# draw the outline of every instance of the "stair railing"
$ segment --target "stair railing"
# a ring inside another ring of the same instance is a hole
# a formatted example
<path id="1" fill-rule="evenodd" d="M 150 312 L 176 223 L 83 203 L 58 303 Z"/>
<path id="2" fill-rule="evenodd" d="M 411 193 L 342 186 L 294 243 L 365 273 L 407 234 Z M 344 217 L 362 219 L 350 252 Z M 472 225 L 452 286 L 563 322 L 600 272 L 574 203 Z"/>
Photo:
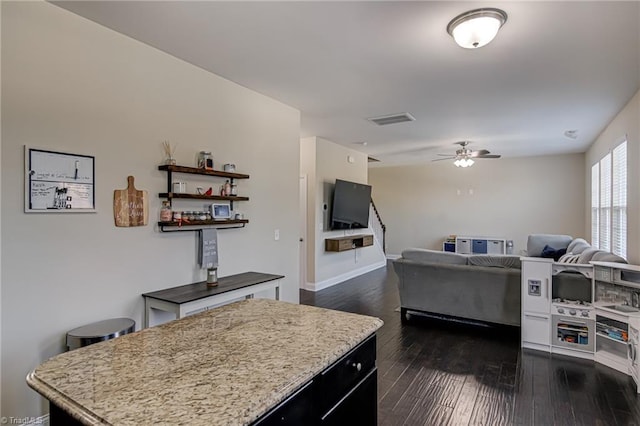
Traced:
<path id="1" fill-rule="evenodd" d="M 380 215 L 378 210 L 375 205 L 372 198 L 371 202 L 371 206 L 370 210 L 374 213 L 370 216 L 372 217 L 371 224 L 374 233 L 379 242 L 381 242 L 382 246 L 383 252 L 386 253 L 386 243 L 385 239 L 386 233 L 386 226 L 383 222 Z"/>

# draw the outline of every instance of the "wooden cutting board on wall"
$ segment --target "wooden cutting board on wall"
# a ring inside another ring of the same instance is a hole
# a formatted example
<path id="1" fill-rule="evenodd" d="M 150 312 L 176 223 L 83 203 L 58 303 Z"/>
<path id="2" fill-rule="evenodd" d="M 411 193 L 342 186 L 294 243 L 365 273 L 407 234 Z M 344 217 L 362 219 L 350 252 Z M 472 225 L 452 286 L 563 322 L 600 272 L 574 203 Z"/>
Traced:
<path id="1" fill-rule="evenodd" d="M 126 189 L 122 190 L 114 190 L 114 218 L 116 227 L 123 227 L 144 226 L 148 224 L 148 195 L 146 190 L 137 190 L 134 185 L 134 176 L 128 176 L 128 185 Z"/>

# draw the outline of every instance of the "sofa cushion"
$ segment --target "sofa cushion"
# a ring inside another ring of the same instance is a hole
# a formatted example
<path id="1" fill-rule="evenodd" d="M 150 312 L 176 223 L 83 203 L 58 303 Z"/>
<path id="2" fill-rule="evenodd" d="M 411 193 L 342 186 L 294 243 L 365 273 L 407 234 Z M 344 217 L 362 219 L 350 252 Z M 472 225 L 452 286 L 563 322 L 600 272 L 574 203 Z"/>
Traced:
<path id="1" fill-rule="evenodd" d="M 401 256 L 406 259 L 420 262 L 437 263 L 467 265 L 467 256 L 462 254 L 434 250 L 415 248 L 411 248 L 403 251 Z"/>
<path id="2" fill-rule="evenodd" d="M 527 256 L 536 257 L 540 257 L 544 247 L 548 245 L 556 250 L 566 248 L 572 240 L 572 237 L 568 235 L 548 234 L 532 234 L 528 236 L 527 247 Z"/>
<path id="3" fill-rule="evenodd" d="M 592 259 L 594 255 L 600 251 L 600 250 L 593 248 L 588 248 L 580 253 L 578 263 L 583 264 L 588 264 Z"/>
<path id="4" fill-rule="evenodd" d="M 511 255 L 469 255 L 468 258 L 468 264 L 475 266 L 483 266 L 505 268 L 514 268 L 521 269 L 521 261 L 519 256 Z"/>
<path id="5" fill-rule="evenodd" d="M 591 246 L 586 240 L 585 240 L 581 238 L 576 238 L 568 245 L 567 249 L 567 253 L 576 254 L 580 254 L 584 251 L 592 247 Z"/>
<path id="6" fill-rule="evenodd" d="M 627 261 L 623 258 L 619 256 L 612 253 L 600 250 L 596 253 L 595 253 L 591 259 L 593 261 L 613 262 L 620 263 L 627 263 Z"/>

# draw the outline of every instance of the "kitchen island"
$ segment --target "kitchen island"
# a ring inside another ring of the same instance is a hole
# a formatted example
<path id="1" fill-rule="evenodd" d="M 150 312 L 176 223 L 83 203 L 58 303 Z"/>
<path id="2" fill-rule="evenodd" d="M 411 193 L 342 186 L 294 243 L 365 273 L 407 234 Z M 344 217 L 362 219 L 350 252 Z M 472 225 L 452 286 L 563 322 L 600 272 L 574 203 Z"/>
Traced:
<path id="1" fill-rule="evenodd" d="M 370 419 L 362 424 L 375 424 L 376 397 L 375 332 L 383 323 L 377 318 L 266 299 L 249 299 L 56 356 L 36 368 L 27 378 L 28 384 L 51 402 L 51 424 L 124 425 L 169 424 L 173 425 L 316 424 L 340 424 L 346 419 Z"/>

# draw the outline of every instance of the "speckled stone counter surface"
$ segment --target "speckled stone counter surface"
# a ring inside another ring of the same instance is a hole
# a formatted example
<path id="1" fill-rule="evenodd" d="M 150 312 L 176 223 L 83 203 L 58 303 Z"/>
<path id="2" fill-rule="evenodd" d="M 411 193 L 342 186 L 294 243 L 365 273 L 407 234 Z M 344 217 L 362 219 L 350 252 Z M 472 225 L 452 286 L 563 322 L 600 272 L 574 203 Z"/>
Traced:
<path id="1" fill-rule="evenodd" d="M 251 423 L 382 326 L 382 321 L 376 318 L 266 299 L 249 299 L 114 339 L 61 354 L 45 362 L 28 375 L 27 381 L 30 386 L 59 407 L 84 424 L 140 425 L 158 424 L 219 425 L 239 425 Z"/>

